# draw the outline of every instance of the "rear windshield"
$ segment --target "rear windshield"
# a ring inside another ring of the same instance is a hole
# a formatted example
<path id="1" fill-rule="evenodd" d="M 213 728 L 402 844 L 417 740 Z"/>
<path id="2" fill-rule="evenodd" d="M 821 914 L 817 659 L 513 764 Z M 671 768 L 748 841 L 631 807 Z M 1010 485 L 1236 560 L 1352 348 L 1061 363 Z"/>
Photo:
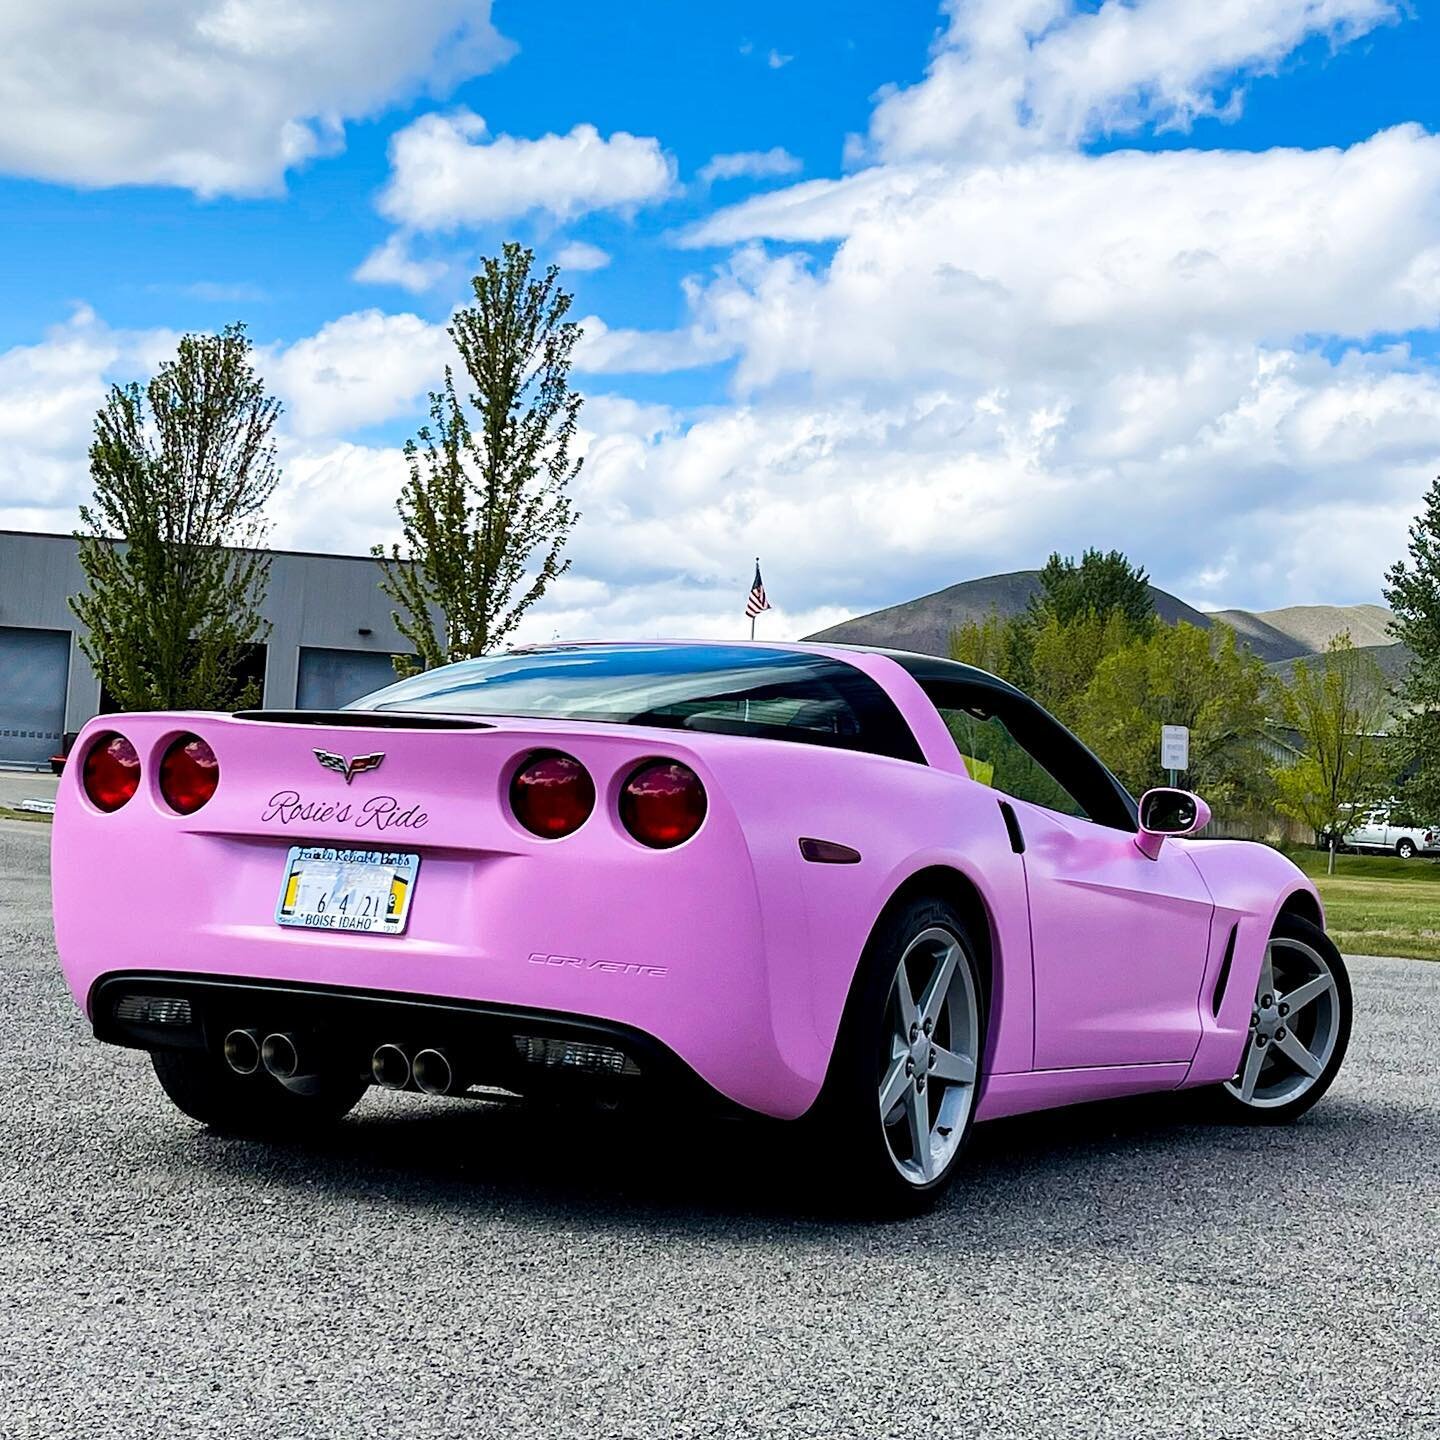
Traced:
<path id="1" fill-rule="evenodd" d="M 882 754 L 923 763 L 922 753 L 894 703 L 876 682 L 846 662 L 806 653 L 721 645 L 611 645 L 539 648 L 458 663 L 403 680 L 354 702 L 347 709 L 600 721 L 775 738 Z"/>

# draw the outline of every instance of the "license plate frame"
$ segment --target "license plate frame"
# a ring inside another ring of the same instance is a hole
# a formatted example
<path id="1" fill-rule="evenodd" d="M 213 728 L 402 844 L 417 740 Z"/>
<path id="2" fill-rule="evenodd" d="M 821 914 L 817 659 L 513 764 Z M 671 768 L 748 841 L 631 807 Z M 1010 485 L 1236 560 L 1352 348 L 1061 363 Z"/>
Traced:
<path id="1" fill-rule="evenodd" d="M 276 925 L 326 934 L 400 936 L 406 933 L 421 859 L 419 853 L 332 846 L 295 846 L 289 848 L 274 916 Z"/>

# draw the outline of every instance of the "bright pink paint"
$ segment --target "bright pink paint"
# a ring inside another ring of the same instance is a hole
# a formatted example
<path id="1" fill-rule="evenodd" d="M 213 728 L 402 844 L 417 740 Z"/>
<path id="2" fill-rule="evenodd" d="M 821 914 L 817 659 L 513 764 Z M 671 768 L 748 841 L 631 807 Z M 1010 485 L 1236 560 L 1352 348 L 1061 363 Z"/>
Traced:
<path id="1" fill-rule="evenodd" d="M 876 917 L 906 878 L 934 865 L 961 872 L 976 888 L 988 915 L 996 967 L 979 1118 L 1230 1076 L 1240 1055 L 1265 942 L 1285 897 L 1314 889 L 1284 858 L 1262 846 L 1170 839 L 1151 860 L 1130 835 L 1013 801 L 1028 843 L 1024 857 L 1012 852 L 995 792 L 969 779 L 943 723 L 912 677 L 885 656 L 828 651 L 865 671 L 887 688 L 916 735 L 929 765 L 764 739 L 593 724 L 499 720 L 491 730 L 410 730 L 257 723 L 214 714 L 112 716 L 87 726 L 73 753 L 102 729 L 119 729 L 141 753 L 141 791 L 116 814 L 101 814 L 82 794 L 79 765 L 68 766 L 59 790 L 52 863 L 57 942 L 68 983 L 83 1007 L 97 978 L 111 971 L 149 969 L 306 982 L 511 1004 L 623 1022 L 658 1037 L 726 1097 L 775 1117 L 799 1116 L 819 1094 L 854 971 Z M 338 841 L 420 851 L 423 862 L 404 939 L 283 929 L 272 921 L 286 853 L 292 843 Z M 618 787 L 647 758 L 679 759 L 703 779 L 710 805 L 699 833 L 670 851 L 640 846 L 617 821 Z M 557 841 L 536 838 L 512 819 L 505 797 L 514 771 L 533 750 L 555 747 L 579 758 L 596 781 L 596 810 L 577 832 Z M 157 791 L 158 763 L 170 741 L 188 729 L 213 746 L 222 776 L 214 799 L 192 816 L 173 814 Z M 316 764 L 315 747 L 347 755 L 383 749 L 383 767 L 346 780 Z M 799 837 L 837 841 L 862 853 L 857 865 L 811 865 L 799 855 Z M 1212 1013 L 1216 983 L 1231 931 L 1237 934 L 1224 1007 Z"/>

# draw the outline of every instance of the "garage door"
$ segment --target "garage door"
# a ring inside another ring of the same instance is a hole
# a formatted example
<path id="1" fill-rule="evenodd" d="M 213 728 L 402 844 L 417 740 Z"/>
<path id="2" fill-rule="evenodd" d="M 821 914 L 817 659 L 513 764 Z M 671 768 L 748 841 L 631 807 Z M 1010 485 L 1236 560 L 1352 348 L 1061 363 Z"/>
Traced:
<path id="1" fill-rule="evenodd" d="M 71 637 L 68 631 L 0 626 L 0 764 L 43 765 L 60 748 L 64 723 Z"/>
<path id="2" fill-rule="evenodd" d="M 394 682 L 397 677 L 390 656 L 374 652 L 316 647 L 300 647 L 296 706 L 302 709 L 335 709 Z"/>

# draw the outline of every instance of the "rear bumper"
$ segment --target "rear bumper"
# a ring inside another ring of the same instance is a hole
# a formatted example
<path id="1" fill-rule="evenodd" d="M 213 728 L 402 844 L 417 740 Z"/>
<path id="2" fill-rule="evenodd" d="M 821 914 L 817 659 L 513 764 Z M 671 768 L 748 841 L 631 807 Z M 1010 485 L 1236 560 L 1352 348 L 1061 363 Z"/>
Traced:
<path id="1" fill-rule="evenodd" d="M 523 1090 L 540 1078 L 574 1078 L 617 1094 L 642 1085 L 723 1110 L 737 1108 L 659 1040 L 631 1026 L 579 1016 L 464 1000 L 217 976 L 141 971 L 104 974 L 91 989 L 88 1007 L 96 1039 L 133 1048 L 203 1049 L 219 1055 L 226 1034 L 234 1028 L 292 1031 L 315 1037 L 336 1064 L 364 1072 L 377 1045 L 397 1043 L 408 1050 L 436 1047 L 456 1056 L 473 1082 Z M 539 1065 L 529 1058 L 538 1039 L 622 1054 L 627 1062 L 622 1070 L 561 1064 Z"/>

